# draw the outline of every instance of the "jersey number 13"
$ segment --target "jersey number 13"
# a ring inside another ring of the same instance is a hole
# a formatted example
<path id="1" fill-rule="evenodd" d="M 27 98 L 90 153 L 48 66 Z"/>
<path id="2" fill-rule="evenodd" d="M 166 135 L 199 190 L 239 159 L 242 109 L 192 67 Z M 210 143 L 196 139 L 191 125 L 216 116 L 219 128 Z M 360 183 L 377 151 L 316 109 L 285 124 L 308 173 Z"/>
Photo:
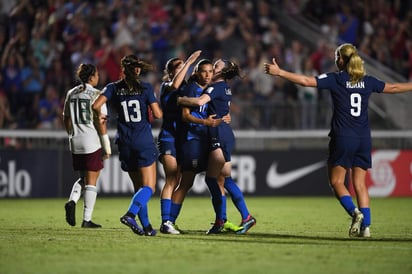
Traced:
<path id="1" fill-rule="evenodd" d="M 128 101 L 122 101 L 121 104 L 123 111 L 124 117 L 126 122 L 139 122 L 142 120 L 140 102 L 137 100 L 132 100 Z M 130 112 L 129 110 L 130 107 Z"/>

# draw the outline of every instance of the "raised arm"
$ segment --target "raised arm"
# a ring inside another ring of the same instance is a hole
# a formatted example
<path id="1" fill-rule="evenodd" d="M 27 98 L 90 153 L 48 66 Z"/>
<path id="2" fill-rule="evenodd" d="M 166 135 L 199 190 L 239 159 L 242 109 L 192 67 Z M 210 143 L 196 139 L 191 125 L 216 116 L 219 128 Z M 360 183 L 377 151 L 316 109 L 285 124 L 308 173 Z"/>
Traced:
<path id="1" fill-rule="evenodd" d="M 179 88 L 182 83 L 183 82 L 188 71 L 190 67 L 197 59 L 200 55 L 202 51 L 200 50 L 196 50 L 198 51 L 193 52 L 185 62 L 183 65 L 183 66 L 177 73 L 172 80 L 171 88 L 175 89 Z"/>
<path id="2" fill-rule="evenodd" d="M 290 81 L 296 84 L 307 87 L 315 87 L 317 86 L 317 82 L 315 77 L 311 76 L 306 76 L 301 74 L 290 72 L 284 70 L 279 67 L 275 60 L 275 58 L 272 59 L 273 64 L 265 63 L 264 64 L 264 69 L 265 73 L 271 75 L 280 77 Z"/>

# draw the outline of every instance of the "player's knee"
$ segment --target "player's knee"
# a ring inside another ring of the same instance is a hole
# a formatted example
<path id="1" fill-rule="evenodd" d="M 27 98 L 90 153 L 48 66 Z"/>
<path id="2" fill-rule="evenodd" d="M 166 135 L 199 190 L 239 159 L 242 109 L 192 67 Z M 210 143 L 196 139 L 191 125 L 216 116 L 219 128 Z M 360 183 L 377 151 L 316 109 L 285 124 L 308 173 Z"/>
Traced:
<path id="1" fill-rule="evenodd" d="M 343 185 L 344 185 L 345 181 L 344 180 L 336 179 L 331 179 L 329 183 L 332 188 L 334 189 Z"/>

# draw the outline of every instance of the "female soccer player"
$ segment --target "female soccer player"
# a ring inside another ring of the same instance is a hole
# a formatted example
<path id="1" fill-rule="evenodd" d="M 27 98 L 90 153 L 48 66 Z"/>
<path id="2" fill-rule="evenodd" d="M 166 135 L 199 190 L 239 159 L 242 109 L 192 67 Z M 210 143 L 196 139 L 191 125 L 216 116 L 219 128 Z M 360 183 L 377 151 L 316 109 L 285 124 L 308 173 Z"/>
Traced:
<path id="1" fill-rule="evenodd" d="M 320 89 L 328 89 L 331 93 L 333 104 L 333 114 L 331 123 L 328 164 L 329 176 L 329 182 L 342 206 L 353 219 L 349 231 L 349 236 L 370 237 L 371 216 L 369 202 L 369 196 L 365 181 L 367 169 L 371 167 L 371 139 L 368 115 L 368 101 L 372 92 L 381 93 L 398 93 L 412 90 L 412 83 L 386 83 L 372 76 L 366 75 L 362 59 L 353 45 L 347 43 L 339 46 L 335 52 L 335 62 L 338 72 L 331 72 L 317 76 L 307 76 L 286 71 L 280 68 L 274 58 L 271 64 L 265 62 L 264 67 L 265 73 L 283 78 L 305 87 L 316 87 Z M 358 208 L 353 202 L 349 192 L 345 185 L 345 176 L 349 170 L 356 195 Z"/>
<path id="2" fill-rule="evenodd" d="M 226 216 L 225 189 L 230 193 L 233 202 L 241 214 L 242 218 L 240 229 L 235 232 L 241 235 L 245 233 L 256 224 L 256 219 L 250 214 L 245 202 L 243 194 L 231 177 L 231 154 L 235 145 L 235 140 L 232 128 L 229 123 L 220 123 L 216 128 L 208 127 L 208 144 L 210 144 L 206 177 L 206 182 L 212 195 L 212 202 L 214 206 L 216 217 L 214 225 L 209 229 L 208 234 L 219 233 L 225 228 Z M 203 93 L 200 97 L 194 98 L 182 97 L 178 99 L 179 104 L 203 107 L 208 103 L 208 115 L 212 115 L 216 119 L 220 119 L 230 113 L 231 91 L 227 81 L 239 75 L 239 67 L 234 63 L 223 59 L 219 59 L 214 63 L 213 68 L 214 75 L 213 82 Z M 224 181 L 219 184 L 219 177 L 224 177 Z"/>
<path id="3" fill-rule="evenodd" d="M 182 170 L 182 178 L 180 184 L 173 194 L 172 199 L 172 208 L 171 215 L 172 221 L 175 221 L 179 214 L 184 200 L 187 193 L 193 185 L 195 177 L 198 173 L 206 170 L 208 149 L 207 142 L 207 126 L 217 126 L 223 119 L 213 119 L 213 117 L 208 117 L 205 107 L 183 107 L 181 111 L 183 121 L 179 135 L 180 142 L 178 148 L 179 157 L 178 157 Z M 203 91 L 212 80 L 213 72 L 213 67 L 212 62 L 206 59 L 201 59 L 195 66 L 193 73 L 189 79 L 182 93 L 183 95 L 191 97 L 197 97 L 201 95 Z M 194 117 L 194 122 L 188 122 L 187 117 Z"/>
<path id="4" fill-rule="evenodd" d="M 120 221 L 127 226 L 135 233 L 141 235 L 154 236 L 156 232 L 151 225 L 148 216 L 147 204 L 155 191 L 156 179 L 156 169 L 157 149 L 153 139 L 152 131 L 148 116 L 148 107 L 152 111 L 154 119 L 158 119 L 162 118 L 162 112 L 156 100 L 152 86 L 149 83 L 141 81 L 139 76 L 141 71 L 151 69 L 151 65 L 147 64 L 134 55 L 127 55 L 122 58 L 121 63 L 123 75 L 122 79 L 116 82 L 110 83 L 103 89 L 103 93 L 99 96 L 93 106 L 93 108 L 99 115 L 101 106 L 108 101 L 117 111 L 117 129 L 116 142 L 118 146 L 121 168 L 128 173 L 133 183 L 135 192 L 130 205 L 126 214 L 121 217 Z M 135 219 L 137 214 L 143 228 L 138 225 Z"/>
<path id="5" fill-rule="evenodd" d="M 75 212 L 75 208 L 84 187 L 84 206 L 82 228 L 100 228 L 101 224 L 96 224 L 91 221 L 97 194 L 96 185 L 100 171 L 103 167 L 103 159 L 107 159 L 111 153 L 110 141 L 106 131 L 106 120 L 107 110 L 105 105 L 103 105 L 102 114 L 97 118 L 92 111 L 92 104 L 102 92 L 94 87 L 98 84 L 99 78 L 99 73 L 95 66 L 91 64 L 82 64 L 78 67 L 76 75 L 82 83 L 68 91 L 64 102 L 63 117 L 65 128 L 69 136 L 69 143 L 73 161 L 73 169 L 80 172 L 80 177 L 73 185 L 69 200 L 65 205 L 66 217 L 66 221 L 72 226 L 76 226 Z M 99 118 L 101 119 L 101 123 L 95 123 Z M 102 146 L 104 154 L 102 159 Z"/>
<path id="6" fill-rule="evenodd" d="M 172 196 L 174 191 L 180 182 L 181 175 L 180 166 L 177 161 L 176 150 L 181 121 L 181 111 L 177 104 L 177 96 L 185 84 L 185 77 L 190 67 L 200 55 L 201 51 L 197 50 L 185 62 L 177 57 L 169 59 L 165 66 L 163 81 L 160 88 L 160 101 L 163 114 L 163 119 L 161 128 L 159 134 L 158 139 L 159 161 L 162 163 L 165 175 L 165 184 L 161 192 L 161 211 L 162 223 L 159 231 L 166 234 L 180 234 L 179 230 L 176 229 L 171 219 L 172 201 Z"/>

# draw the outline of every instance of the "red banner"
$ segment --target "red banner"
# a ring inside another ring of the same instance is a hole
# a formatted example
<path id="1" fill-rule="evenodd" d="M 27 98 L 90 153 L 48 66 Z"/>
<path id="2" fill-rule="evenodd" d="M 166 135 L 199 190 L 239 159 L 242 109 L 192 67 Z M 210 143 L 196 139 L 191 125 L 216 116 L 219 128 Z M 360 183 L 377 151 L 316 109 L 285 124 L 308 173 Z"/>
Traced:
<path id="1" fill-rule="evenodd" d="M 408 150 L 375 150 L 372 154 L 372 168 L 368 170 L 366 181 L 369 193 L 371 197 L 405 196 L 412 196 L 412 151 Z M 355 194 L 351 183 L 350 190 L 352 195 Z"/>

